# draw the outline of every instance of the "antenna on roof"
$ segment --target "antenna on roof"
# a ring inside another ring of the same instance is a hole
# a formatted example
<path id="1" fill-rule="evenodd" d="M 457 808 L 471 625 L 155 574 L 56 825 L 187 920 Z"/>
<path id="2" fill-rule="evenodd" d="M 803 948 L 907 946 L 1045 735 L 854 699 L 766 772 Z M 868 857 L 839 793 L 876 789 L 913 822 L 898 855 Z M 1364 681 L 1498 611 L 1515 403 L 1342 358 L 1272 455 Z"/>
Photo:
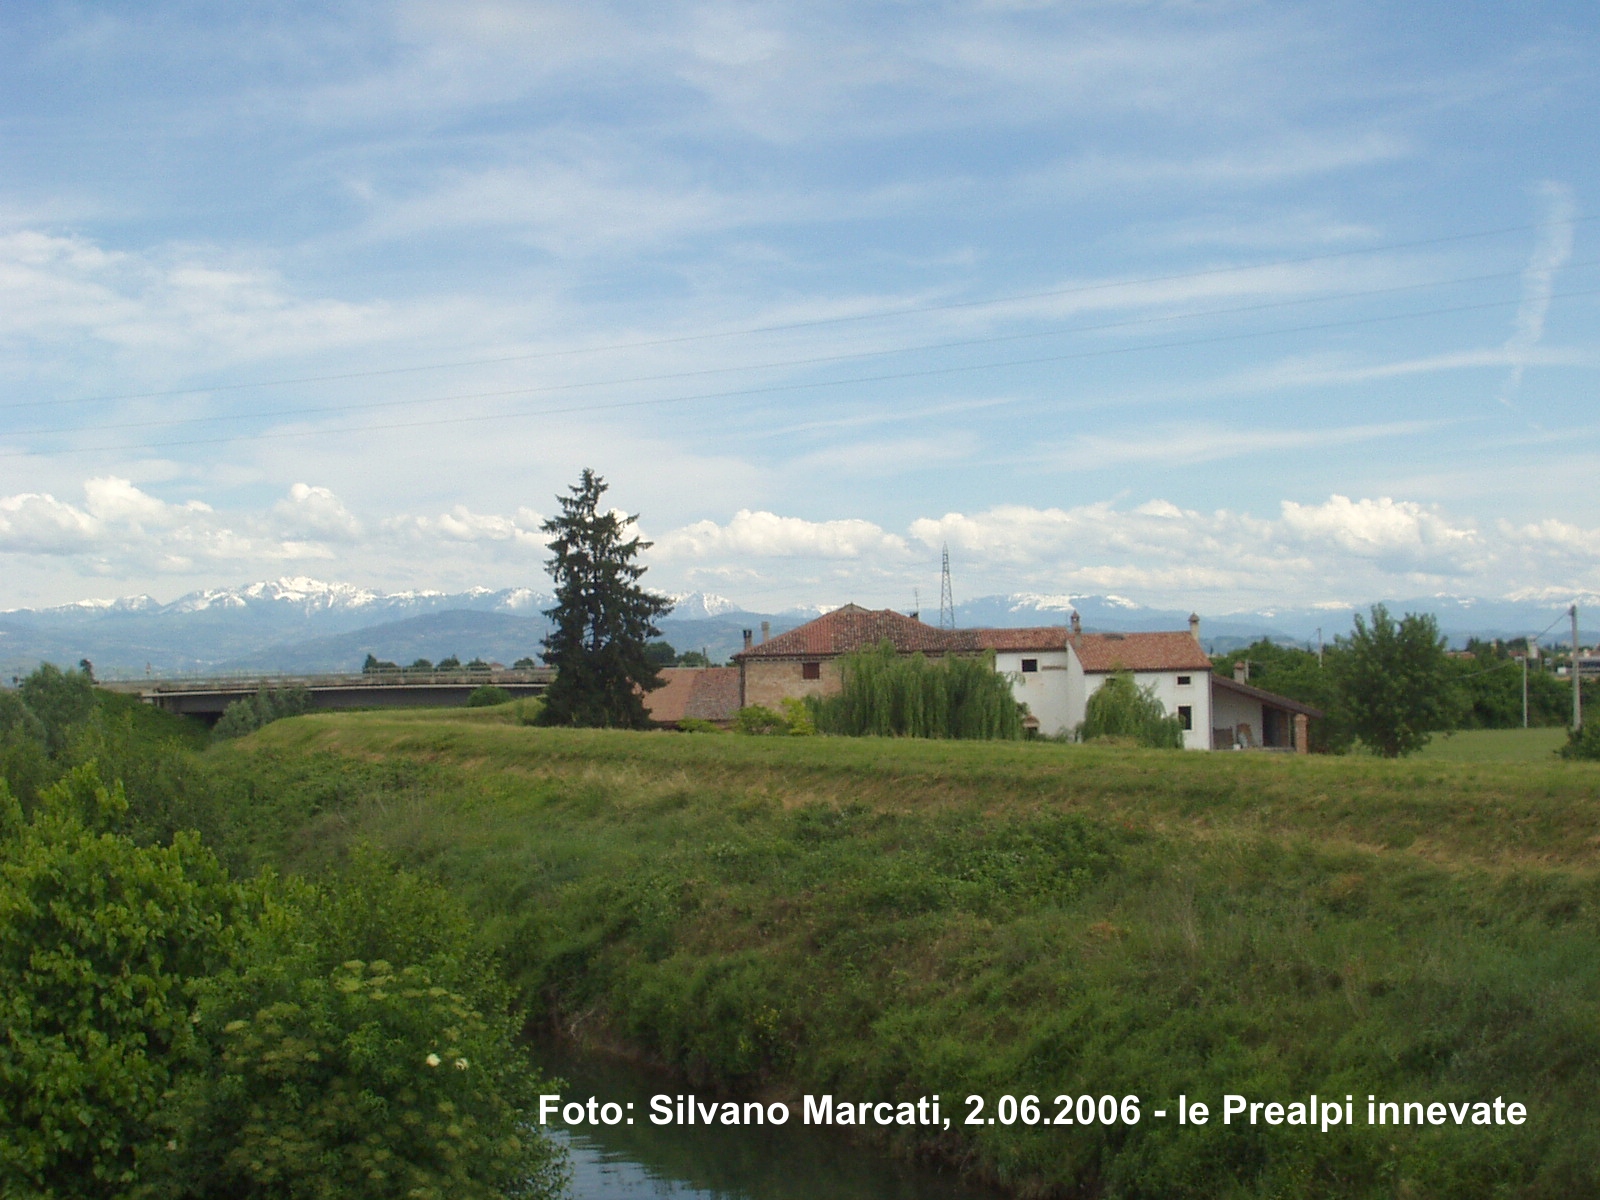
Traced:
<path id="1" fill-rule="evenodd" d="M 920 620 L 920 590 L 914 586 L 914 605 L 913 610 L 910 615 L 914 619 Z"/>
<path id="2" fill-rule="evenodd" d="M 942 551 L 941 589 L 939 628 L 953 630 L 955 626 L 955 619 L 950 567 L 950 558 L 946 542 Z"/>

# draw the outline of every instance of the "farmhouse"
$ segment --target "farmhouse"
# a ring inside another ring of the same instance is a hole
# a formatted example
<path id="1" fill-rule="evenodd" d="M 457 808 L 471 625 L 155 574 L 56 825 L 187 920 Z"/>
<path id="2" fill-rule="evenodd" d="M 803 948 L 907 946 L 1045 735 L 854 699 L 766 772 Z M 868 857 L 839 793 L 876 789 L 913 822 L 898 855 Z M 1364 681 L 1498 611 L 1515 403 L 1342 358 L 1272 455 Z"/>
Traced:
<path id="1" fill-rule="evenodd" d="M 758 644 L 746 630 L 744 650 L 733 657 L 739 673 L 739 704 L 777 707 L 785 698 L 835 694 L 842 688 L 841 657 L 888 641 L 898 653 L 936 657 L 994 652 L 996 669 L 1012 678 L 1014 696 L 1029 708 L 1029 725 L 1048 736 L 1070 733 L 1084 718 L 1089 697 L 1114 673 L 1129 673 L 1140 688 L 1149 687 L 1183 726 L 1186 749 L 1276 748 L 1306 750 L 1309 718 L 1322 715 L 1314 709 L 1241 682 L 1214 679 L 1210 660 L 1199 645 L 1199 617 L 1191 617 L 1188 631 L 1133 633 L 1084 633 L 1075 612 L 1070 626 L 944 630 L 891 610 L 869 610 L 850 603 L 804 625 Z"/>

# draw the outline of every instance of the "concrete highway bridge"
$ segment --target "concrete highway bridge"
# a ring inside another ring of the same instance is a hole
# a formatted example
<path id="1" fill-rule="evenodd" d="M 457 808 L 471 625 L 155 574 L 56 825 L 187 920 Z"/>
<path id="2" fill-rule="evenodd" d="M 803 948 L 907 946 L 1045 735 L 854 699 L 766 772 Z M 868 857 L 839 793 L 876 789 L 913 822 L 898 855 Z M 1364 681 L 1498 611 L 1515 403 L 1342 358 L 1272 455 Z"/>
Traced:
<path id="1" fill-rule="evenodd" d="M 462 707 L 475 689 L 487 685 L 498 686 L 516 698 L 542 695 L 556 675 L 552 667 L 519 670 L 439 672 L 390 671 L 352 674 L 289 675 L 252 675 L 104 681 L 99 687 L 139 696 L 144 702 L 176 714 L 195 716 L 212 723 L 219 719 L 229 703 L 254 696 L 263 689 L 305 688 L 311 695 L 313 710 L 389 707 Z"/>

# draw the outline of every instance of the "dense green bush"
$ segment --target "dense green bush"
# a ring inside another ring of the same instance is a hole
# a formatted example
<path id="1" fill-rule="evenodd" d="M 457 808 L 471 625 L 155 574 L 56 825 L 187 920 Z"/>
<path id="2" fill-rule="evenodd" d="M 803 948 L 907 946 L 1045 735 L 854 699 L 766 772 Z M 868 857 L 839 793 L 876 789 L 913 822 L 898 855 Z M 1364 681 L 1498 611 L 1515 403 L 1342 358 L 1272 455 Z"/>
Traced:
<path id="1" fill-rule="evenodd" d="M 54 754 L 64 749 L 74 729 L 88 719 L 95 706 L 95 692 L 92 679 L 86 672 L 79 670 L 62 671 L 53 664 L 45 663 L 24 678 L 19 689 L 20 699 L 44 727 L 47 748 Z"/>
<path id="2" fill-rule="evenodd" d="M 1023 735 L 1023 709 L 1013 697 L 1009 680 L 994 669 L 994 655 L 929 659 L 921 654 L 901 656 L 887 643 L 846 656 L 842 661 L 843 689 L 836 696 L 808 698 L 807 703 L 819 732 L 855 736 L 898 736 L 970 739 L 1020 739 Z"/>
<path id="3" fill-rule="evenodd" d="M 532 1124 L 532 1107 L 543 1084 L 514 1043 L 521 1025 L 492 961 L 467 949 L 476 941 L 464 908 L 444 891 L 376 855 L 359 851 L 330 885 L 277 882 L 256 925 L 243 968 L 209 983 L 197 1021 L 207 1052 L 204 1070 L 190 1074 L 176 1091 L 171 1127 L 171 1195 L 209 1200 L 246 1196 L 447 1197 L 555 1196 L 562 1182 L 562 1159 Z"/>
<path id="4" fill-rule="evenodd" d="M 0 971 L 6 1040 L 0 1044 L 0 1108 L 6 1120 L 0 1135 L 0 1195 L 135 1197 L 166 1153 L 161 1114 L 168 1091 L 201 1054 L 193 1018 L 203 980 L 230 965 L 238 951 L 244 896 L 194 834 L 179 834 L 167 847 L 143 847 L 112 831 L 128 810 L 121 788 L 102 785 L 92 764 L 84 764 L 45 791 L 30 821 L 0 779 L 5 841 L 0 846 Z"/>
<path id="5" fill-rule="evenodd" d="M 1567 743 L 1559 749 L 1558 753 L 1564 758 L 1576 760 L 1600 761 L 1600 721 L 1590 720 L 1578 729 L 1569 731 Z"/>
<path id="6" fill-rule="evenodd" d="M 532 1124 L 529 1103 L 540 1083 L 515 1043 L 522 1022 L 461 904 L 436 886 L 371 854 L 353 853 L 327 884 L 262 877 L 237 881 L 193 827 L 198 826 L 241 861 L 253 857 L 236 843 L 248 824 L 227 805 L 257 810 L 255 793 L 218 788 L 185 747 L 189 725 L 122 696 L 91 692 L 88 713 L 58 706 L 67 735 L 53 754 L 30 706 L 0 702 L 0 839 L 0 1196 L 126 1198 L 553 1196 L 560 1190 L 560 1159 Z M 46 678 L 46 701 L 73 685 L 60 672 Z"/>
<path id="7" fill-rule="evenodd" d="M 1140 689 L 1128 674 L 1114 674 L 1105 681 L 1087 701 L 1085 719 L 1077 728 L 1078 739 L 1085 741 L 1112 738 L 1132 739 L 1135 744 L 1150 748 L 1183 749 L 1183 729 L 1178 717 L 1168 715 L 1152 686 Z"/>
<path id="8" fill-rule="evenodd" d="M 763 705 L 748 705 L 738 710 L 733 719 L 733 728 L 735 732 L 747 735 L 769 735 L 787 733 L 789 723 L 783 715 Z"/>
<path id="9" fill-rule="evenodd" d="M 466 701 L 466 707 L 490 707 L 510 703 L 514 698 L 511 693 L 502 687 L 487 684 L 475 688 Z"/>

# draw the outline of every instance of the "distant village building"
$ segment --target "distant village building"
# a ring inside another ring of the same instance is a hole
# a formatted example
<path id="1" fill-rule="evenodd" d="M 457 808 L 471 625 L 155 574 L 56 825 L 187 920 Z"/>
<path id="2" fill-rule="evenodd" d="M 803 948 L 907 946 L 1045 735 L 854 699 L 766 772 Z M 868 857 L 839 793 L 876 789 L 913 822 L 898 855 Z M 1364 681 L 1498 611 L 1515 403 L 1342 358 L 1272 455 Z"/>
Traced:
<path id="1" fill-rule="evenodd" d="M 777 708 L 785 698 L 830 695 L 842 690 L 842 656 L 887 642 L 900 654 L 921 653 L 930 657 L 994 653 L 996 669 L 1012 678 L 1014 696 L 1029 708 L 1030 726 L 1047 735 L 1071 733 L 1084 718 L 1088 699 L 1113 674 L 1126 672 L 1140 688 L 1151 687 L 1168 712 L 1181 720 L 1187 749 L 1273 748 L 1307 750 L 1309 718 L 1322 716 L 1316 709 L 1238 681 L 1214 678 L 1210 660 L 1199 644 L 1199 617 L 1191 617 L 1188 631 L 1133 633 L 1084 633 L 1074 612 L 1071 626 L 944 630 L 891 610 L 869 610 L 850 603 L 793 630 L 755 644 L 748 630 L 743 651 L 733 657 L 738 671 L 738 704 Z"/>

